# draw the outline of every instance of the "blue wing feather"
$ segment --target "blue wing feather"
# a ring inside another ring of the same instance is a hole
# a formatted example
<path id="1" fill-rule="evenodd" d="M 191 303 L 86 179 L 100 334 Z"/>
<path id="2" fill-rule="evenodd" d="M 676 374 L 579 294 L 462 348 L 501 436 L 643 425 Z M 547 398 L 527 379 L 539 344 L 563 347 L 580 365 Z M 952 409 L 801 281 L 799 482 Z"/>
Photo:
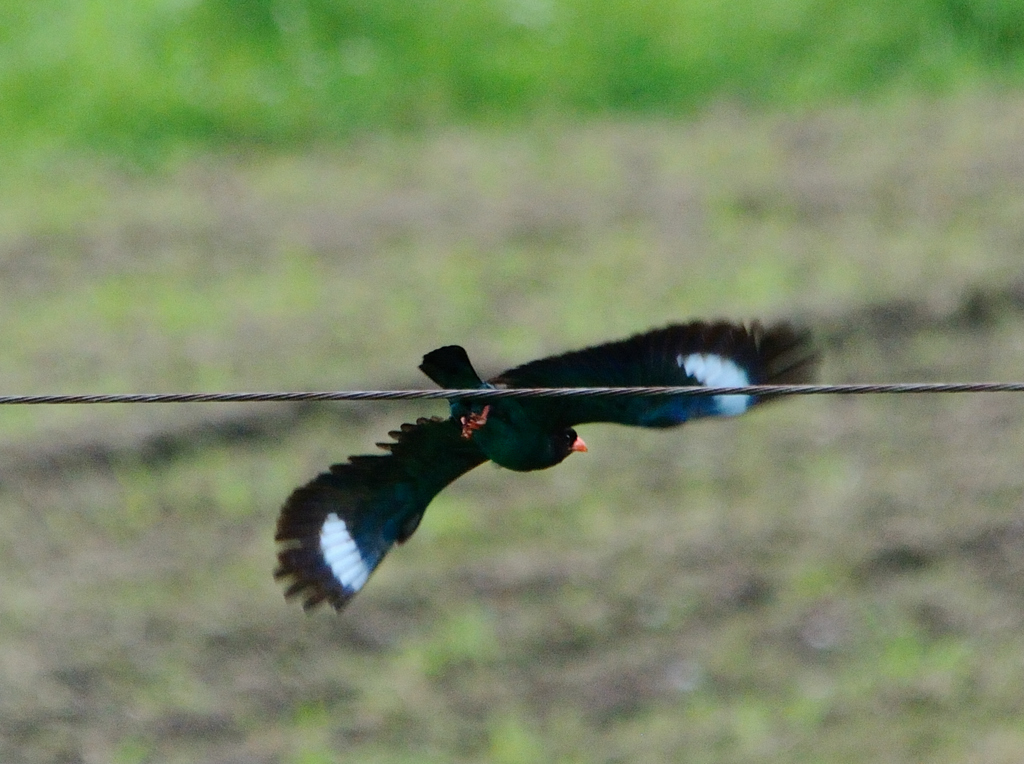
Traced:
<path id="1" fill-rule="evenodd" d="M 356 594 L 392 546 L 410 538 L 428 505 L 436 494 L 456 478 L 487 460 L 473 442 L 461 437 L 461 425 L 454 420 L 420 419 L 415 425 L 407 424 L 391 434 L 397 441 L 380 445 L 391 453 L 384 455 L 354 456 L 294 491 L 280 512 L 276 538 L 280 545 L 276 578 L 287 581 L 286 597 L 301 597 L 307 611 L 326 601 L 339 610 Z"/>
<path id="2" fill-rule="evenodd" d="M 787 324 L 765 327 L 756 322 L 748 326 L 724 322 L 696 322 L 673 325 L 618 341 L 538 360 L 503 372 L 490 382 L 510 387 L 740 386 L 750 384 L 807 382 L 813 378 L 817 359 L 808 333 Z M 746 396 L 695 396 L 653 397 L 540 399 L 525 401 L 540 417 L 546 417 L 562 427 L 591 422 L 609 422 L 648 427 L 671 427 L 694 418 L 738 414 L 765 399 Z"/>

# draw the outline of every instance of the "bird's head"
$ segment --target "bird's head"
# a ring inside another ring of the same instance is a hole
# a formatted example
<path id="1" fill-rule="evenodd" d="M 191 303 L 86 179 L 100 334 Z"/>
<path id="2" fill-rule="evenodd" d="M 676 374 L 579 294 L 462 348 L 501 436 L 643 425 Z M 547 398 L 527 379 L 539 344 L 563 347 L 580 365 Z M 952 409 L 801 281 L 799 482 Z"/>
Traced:
<path id="1" fill-rule="evenodd" d="M 549 437 L 548 453 L 551 460 L 549 466 L 553 466 L 561 462 L 573 452 L 587 452 L 587 446 L 572 427 L 557 431 Z"/>

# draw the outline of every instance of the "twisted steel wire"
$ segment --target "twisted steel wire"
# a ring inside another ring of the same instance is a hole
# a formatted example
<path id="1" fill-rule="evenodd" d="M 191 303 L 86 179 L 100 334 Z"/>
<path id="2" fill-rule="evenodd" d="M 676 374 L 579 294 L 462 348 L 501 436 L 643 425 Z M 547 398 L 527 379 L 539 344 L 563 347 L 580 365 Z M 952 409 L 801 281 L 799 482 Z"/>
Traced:
<path id="1" fill-rule="evenodd" d="M 44 395 L 0 395 L 0 405 L 151 403 L 191 403 L 398 400 L 471 398 L 477 400 L 515 398 L 687 396 L 732 395 L 736 394 L 784 396 L 799 395 L 836 395 L 1024 392 L 1024 382 L 963 382 L 947 383 L 926 382 L 922 383 L 864 383 L 844 384 L 758 385 L 730 387 L 680 386 L 672 387 L 584 387 L 562 388 L 446 389 L 266 392 L 92 394 Z"/>

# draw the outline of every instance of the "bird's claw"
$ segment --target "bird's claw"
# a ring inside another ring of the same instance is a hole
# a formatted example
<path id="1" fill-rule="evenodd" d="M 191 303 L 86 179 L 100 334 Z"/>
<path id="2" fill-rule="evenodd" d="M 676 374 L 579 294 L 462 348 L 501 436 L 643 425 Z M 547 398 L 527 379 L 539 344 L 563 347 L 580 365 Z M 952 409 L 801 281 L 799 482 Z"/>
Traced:
<path id="1" fill-rule="evenodd" d="M 481 429 L 486 424 L 491 405 L 485 405 L 479 414 L 472 412 L 466 416 L 460 418 L 462 425 L 461 437 L 465 439 L 470 439 L 474 431 Z"/>

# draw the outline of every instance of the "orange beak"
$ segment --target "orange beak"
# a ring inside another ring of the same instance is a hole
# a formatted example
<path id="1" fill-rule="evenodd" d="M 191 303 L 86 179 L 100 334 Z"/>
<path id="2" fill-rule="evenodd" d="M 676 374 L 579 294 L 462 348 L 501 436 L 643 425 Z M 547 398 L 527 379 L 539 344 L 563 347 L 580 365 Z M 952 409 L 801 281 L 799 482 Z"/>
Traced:
<path id="1" fill-rule="evenodd" d="M 584 441 L 578 435 L 571 447 L 571 452 L 587 452 L 588 449 Z"/>

